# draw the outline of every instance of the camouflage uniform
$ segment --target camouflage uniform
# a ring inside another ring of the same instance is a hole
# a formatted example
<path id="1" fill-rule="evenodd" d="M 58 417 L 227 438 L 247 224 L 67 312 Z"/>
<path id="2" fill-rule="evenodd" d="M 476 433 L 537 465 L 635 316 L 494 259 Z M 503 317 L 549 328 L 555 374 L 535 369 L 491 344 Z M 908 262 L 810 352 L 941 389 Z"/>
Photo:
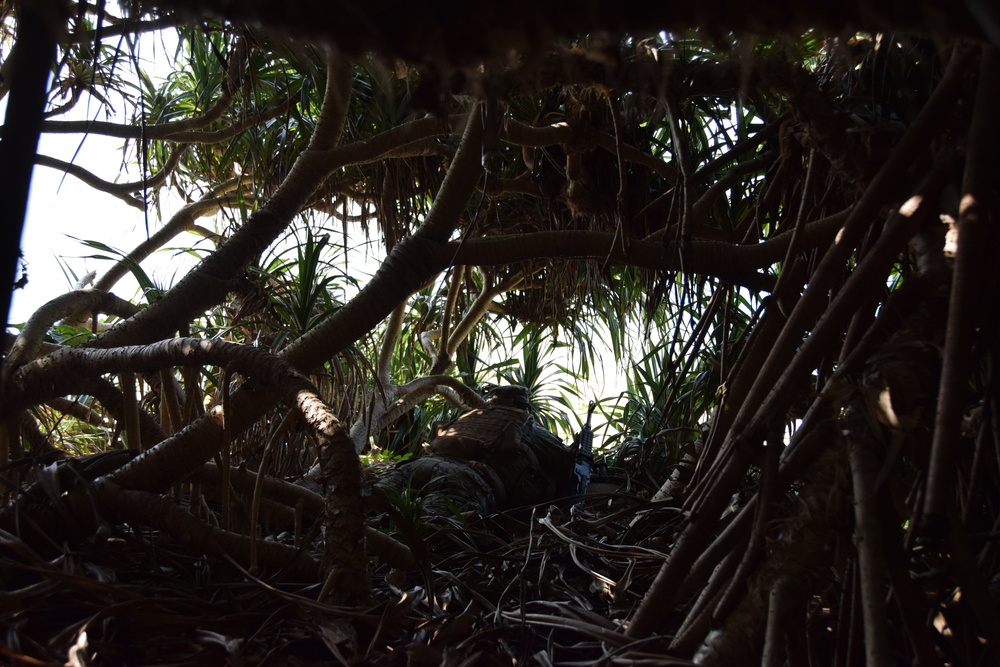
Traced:
<path id="1" fill-rule="evenodd" d="M 495 510 L 537 504 L 569 493 L 574 456 L 554 434 L 536 424 L 531 414 L 524 386 L 497 387 L 486 407 L 468 412 L 447 423 L 435 425 L 435 436 L 426 447 L 427 455 L 399 467 L 375 486 L 398 493 L 407 487 L 421 490 L 424 501 L 424 512 L 430 514 L 472 511 L 488 515 Z"/>

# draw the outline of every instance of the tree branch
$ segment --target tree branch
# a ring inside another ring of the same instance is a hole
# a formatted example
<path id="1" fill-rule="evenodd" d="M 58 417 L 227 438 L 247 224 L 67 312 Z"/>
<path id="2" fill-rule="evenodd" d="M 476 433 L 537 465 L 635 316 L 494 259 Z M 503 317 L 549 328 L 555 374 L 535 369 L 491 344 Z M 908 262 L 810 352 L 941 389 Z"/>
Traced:
<path id="1" fill-rule="evenodd" d="M 221 302 L 231 289 L 233 279 L 282 232 L 334 169 L 341 165 L 334 147 L 342 132 L 349 95 L 351 66 L 341 60 L 328 75 L 327 95 L 309 145 L 297 158 L 288 175 L 271 197 L 247 221 L 232 237 L 184 278 L 161 299 L 128 321 L 105 333 L 93 343 L 95 347 L 109 347 L 129 343 L 149 342 L 170 335 L 206 309 Z"/>
<path id="2" fill-rule="evenodd" d="M 459 407 L 465 409 L 485 407 L 485 401 L 458 379 L 447 375 L 429 375 L 414 380 L 404 385 L 394 386 L 391 392 L 385 392 L 393 397 L 391 405 L 380 401 L 376 403 L 374 414 L 358 419 L 352 427 L 350 433 L 356 452 L 364 451 L 370 436 L 383 430 L 432 394 L 440 394 Z"/>
<path id="3" fill-rule="evenodd" d="M 232 179 L 214 188 L 199 200 L 186 205 L 176 212 L 165 225 L 113 265 L 94 285 L 94 289 L 108 291 L 125 275 L 129 272 L 131 266 L 139 264 L 177 235 L 185 231 L 191 231 L 196 227 L 195 222 L 198 218 L 215 213 L 222 208 L 235 203 L 231 194 L 250 178 L 244 176 Z"/>
<path id="4" fill-rule="evenodd" d="M 91 289 L 69 292 L 53 299 L 33 313 L 14 342 L 3 366 L 3 376 L 0 382 L 0 392 L 4 391 L 13 372 L 36 357 L 42 346 L 46 332 L 56 322 L 62 319 L 75 319 L 81 315 L 99 312 L 111 313 L 126 318 L 138 312 L 138 307 L 108 292 Z"/>
<path id="5" fill-rule="evenodd" d="M 36 154 L 35 159 L 36 164 L 59 170 L 74 176 L 96 190 L 115 196 L 129 205 L 140 210 L 145 210 L 145 204 L 129 194 L 158 187 L 164 183 L 168 175 L 173 171 L 187 147 L 187 144 L 180 144 L 175 148 L 159 171 L 144 180 L 135 182 L 117 183 L 106 181 L 89 171 L 76 164 L 63 161 L 46 155 Z"/>
<path id="6" fill-rule="evenodd" d="M 476 266 L 495 266 L 541 259 L 583 259 L 607 261 L 613 264 L 661 270 L 680 270 L 675 241 L 664 243 L 659 234 L 630 242 L 626 248 L 615 242 L 615 234 L 607 232 L 552 231 L 499 236 L 468 240 L 463 243 L 452 242 L 440 251 L 439 263 L 445 255 L 459 263 Z M 691 240 L 684 254 L 684 268 L 693 272 L 714 276 L 755 289 L 770 291 L 774 278 L 757 272 L 783 260 L 793 233 L 789 231 L 757 244 L 743 245 L 696 239 Z M 808 224 L 802 231 L 802 249 L 818 247 L 832 239 L 849 214 L 844 211 Z"/>
<path id="7" fill-rule="evenodd" d="M 639 607 L 628 630 L 629 636 L 644 637 L 656 631 L 666 617 L 664 610 L 672 607 L 676 599 L 677 581 L 682 579 L 713 528 L 725 502 L 727 493 L 749 465 L 765 419 L 770 419 L 778 406 L 786 400 L 791 384 L 785 382 L 782 393 L 776 390 L 778 379 L 791 377 L 787 370 L 798 350 L 804 332 L 812 329 L 835 281 L 842 275 L 845 262 L 879 210 L 895 193 L 901 178 L 944 124 L 944 120 L 955 104 L 962 79 L 972 55 L 971 49 L 959 47 L 954 51 L 944 75 L 927 103 L 853 209 L 837 239 L 825 254 L 804 295 L 797 303 L 731 427 L 723 447 L 725 462 L 719 475 L 714 477 L 711 497 L 699 495 L 702 502 L 695 519 L 686 526 Z M 766 396 L 773 398 L 778 394 L 777 402 L 767 411 L 760 410 Z M 865 282 L 866 289 L 871 289 L 872 282 Z"/>
<path id="8" fill-rule="evenodd" d="M 972 371 L 971 353 L 974 333 L 984 319 L 980 304 L 988 303 L 989 286 L 995 285 L 995 257 L 992 249 L 996 243 L 1000 221 L 1000 205 L 996 193 L 997 173 L 996 152 L 1000 147 L 1000 130 L 994 117 L 1000 97 L 997 80 L 1000 75 L 1000 52 L 994 47 L 984 47 L 966 158 L 958 225 L 958 247 L 951 289 L 937 409 L 923 510 L 929 522 L 941 522 L 954 501 L 954 472 L 955 444 L 959 437 L 969 375 Z M 932 533 L 944 529 L 943 525 L 928 527 Z"/>

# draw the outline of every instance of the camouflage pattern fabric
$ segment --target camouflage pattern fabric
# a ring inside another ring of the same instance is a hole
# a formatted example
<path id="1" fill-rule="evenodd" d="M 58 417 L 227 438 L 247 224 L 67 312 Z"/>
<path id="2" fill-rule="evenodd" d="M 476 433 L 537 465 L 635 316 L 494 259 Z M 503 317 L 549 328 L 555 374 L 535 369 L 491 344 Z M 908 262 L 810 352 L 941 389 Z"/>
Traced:
<path id="1" fill-rule="evenodd" d="M 398 493 L 408 485 L 424 494 L 424 512 L 430 514 L 448 514 L 451 510 L 464 511 L 471 510 L 487 514 L 495 510 L 538 504 L 570 492 L 574 455 L 554 434 L 537 425 L 527 406 L 527 391 L 520 387 L 500 387 L 485 408 L 470 411 L 450 422 L 435 425 L 435 435 L 426 448 L 426 456 L 402 465 L 375 486 Z"/>
<path id="2" fill-rule="evenodd" d="M 492 514 L 496 509 L 496 500 L 492 487 L 466 462 L 444 457 L 434 457 L 426 456 L 403 464 L 374 485 L 390 496 L 402 496 L 408 492 L 416 491 L 424 514 L 442 516 L 470 512 L 483 515 Z"/>

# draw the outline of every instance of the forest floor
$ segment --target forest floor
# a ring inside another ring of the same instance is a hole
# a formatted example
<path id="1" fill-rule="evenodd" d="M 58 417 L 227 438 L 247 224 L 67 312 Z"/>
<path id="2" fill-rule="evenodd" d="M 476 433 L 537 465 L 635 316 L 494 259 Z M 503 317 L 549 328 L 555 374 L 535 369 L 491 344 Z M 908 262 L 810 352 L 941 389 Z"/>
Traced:
<path id="1" fill-rule="evenodd" d="M 457 517 L 412 520 L 400 528 L 401 514 L 372 516 L 370 524 L 393 535 L 411 549 L 415 565 L 405 572 L 373 558 L 369 566 L 372 588 L 371 604 L 349 608 L 319 603 L 320 584 L 289 580 L 279 572 L 253 572 L 229 557 L 208 557 L 159 532 L 126 525 L 109 526 L 91 538 L 71 544 L 30 545 L 11 533 L 0 535 L 0 659 L 12 665 L 439 665 L 582 664 L 657 656 L 657 664 L 690 664 L 666 658 L 666 639 L 635 641 L 624 636 L 622 623 L 633 612 L 658 569 L 680 514 L 676 507 L 650 503 L 637 495 L 615 492 L 470 520 Z M 265 536 L 266 540 L 291 541 L 288 531 Z M 322 539 L 304 547 L 320 552 Z"/>

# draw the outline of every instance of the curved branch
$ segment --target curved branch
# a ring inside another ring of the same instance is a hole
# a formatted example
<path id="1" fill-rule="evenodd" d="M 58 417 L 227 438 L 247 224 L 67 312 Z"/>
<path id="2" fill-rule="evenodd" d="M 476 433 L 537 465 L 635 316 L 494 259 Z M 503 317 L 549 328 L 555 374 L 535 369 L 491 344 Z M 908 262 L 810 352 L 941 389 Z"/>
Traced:
<path id="1" fill-rule="evenodd" d="M 231 194 L 250 178 L 247 177 L 236 177 L 214 188 L 199 200 L 188 204 L 175 213 L 165 225 L 117 262 L 95 283 L 94 289 L 109 291 L 113 285 L 130 271 L 130 267 L 140 263 L 170 240 L 182 232 L 194 230 L 197 219 L 214 213 L 225 206 L 234 203 Z"/>
<path id="2" fill-rule="evenodd" d="M 196 339 L 176 339 L 148 347 L 121 348 L 112 350 L 91 350 L 68 348 L 28 365 L 20 378 L 29 377 L 27 382 L 17 382 L 19 393 L 14 402 L 25 406 L 47 400 L 48 396 L 69 393 L 88 393 L 98 398 L 110 412 L 120 418 L 122 405 L 121 393 L 105 380 L 93 381 L 93 375 L 139 368 L 150 370 L 188 363 L 194 365 L 209 363 L 225 366 L 264 378 L 267 384 L 283 392 L 287 401 L 298 407 L 314 432 L 325 424 L 336 424 L 336 420 L 317 396 L 311 384 L 302 376 L 268 353 L 231 343 Z M 149 447 L 163 440 L 163 436 L 155 422 L 140 412 L 143 445 Z M 213 417 L 222 419 L 217 408 Z"/>
<path id="3" fill-rule="evenodd" d="M 342 164 L 333 144 L 338 141 L 343 128 L 351 80 L 349 64 L 343 63 L 329 73 L 327 91 L 314 133 L 307 147 L 296 159 L 288 175 L 274 193 L 231 238 L 184 278 L 161 299 L 127 322 L 104 334 L 94 342 L 94 346 L 109 347 L 127 343 L 146 342 L 170 335 L 206 309 L 223 301 L 232 288 L 233 279 L 282 232 L 334 169 Z"/>
<path id="4" fill-rule="evenodd" d="M 63 104 L 57 107 L 52 108 L 48 110 L 43 114 L 43 118 L 51 118 L 65 113 L 74 108 L 81 98 L 82 96 L 83 88 L 79 86 L 74 86 L 69 99 Z"/>
<path id="5" fill-rule="evenodd" d="M 124 125 L 107 121 L 45 121 L 42 126 L 42 132 L 57 134 L 95 134 L 109 137 L 126 139 L 169 140 L 191 144 L 207 144 L 216 143 L 233 137 L 246 129 L 285 114 L 298 102 L 298 98 L 290 98 L 275 106 L 244 117 L 223 128 L 216 130 L 203 130 L 219 117 L 207 118 L 207 114 L 199 117 L 145 126 L 145 133 L 140 125 Z"/>
<path id="6" fill-rule="evenodd" d="M 316 328 L 287 347 L 280 356 L 298 368 L 308 369 L 325 362 L 366 333 L 389 314 L 393 308 L 438 271 L 437 267 L 427 266 L 422 255 L 427 241 L 421 242 L 423 227 L 400 243 L 361 293 Z M 166 440 L 153 450 L 163 452 L 154 458 L 147 454 L 138 457 L 127 466 L 111 475 L 111 480 L 129 489 L 161 489 L 206 461 L 219 450 L 223 428 L 217 415 L 213 410 Z M 479 113 L 473 115 L 445 181 L 433 205 L 425 225 L 433 218 L 436 222 L 435 236 L 443 233 L 446 239 L 458 225 L 459 215 L 469 200 L 481 173 Z M 412 140 L 416 132 L 441 132 L 442 122 L 435 119 L 425 119 L 372 138 L 364 147 L 351 145 L 331 151 L 307 151 L 295 166 L 321 180 L 330 172 L 315 173 L 316 164 L 332 167 L 344 154 L 369 155 L 373 152 L 390 150 L 401 142 L 392 143 L 391 137 L 406 136 Z M 234 408 L 230 427 L 233 433 L 249 426 L 251 415 L 260 414 L 278 399 L 277 393 L 262 383 L 253 383 L 237 389 L 232 398 Z M 127 340 L 162 335 L 162 321 L 173 322 L 176 315 L 156 313 L 136 331 L 122 331 L 117 338 Z M 167 296 L 130 321 L 135 322 L 172 295 L 183 293 L 183 300 L 204 299 L 205 281 L 198 280 L 186 294 L 176 286 Z M 265 211 L 266 205 L 250 219 L 265 217 L 264 224 L 270 231 L 278 222 L 276 213 Z M 198 304 L 182 303 L 181 307 L 197 313 Z M 218 252 L 203 263 L 202 269 L 223 251 Z M 114 339 L 110 337 L 101 341 L 105 346 Z M 236 235 L 243 233 L 249 222 Z"/>
<path id="7" fill-rule="evenodd" d="M 708 217 L 708 213 L 717 200 L 725 191 L 730 189 L 746 175 L 759 171 L 775 159 L 776 155 L 772 152 L 766 152 L 737 164 L 730 168 L 707 189 L 698 200 L 693 203 L 691 214 L 691 223 L 697 224 L 701 223 Z M 695 178 L 692 176 L 692 184 Z"/>
<path id="8" fill-rule="evenodd" d="M 364 573 L 364 513 L 361 504 L 361 473 L 358 461 L 348 434 L 308 380 L 287 362 L 261 349 L 225 341 L 179 338 L 148 345 L 99 350 L 75 348 L 62 350 L 45 358 L 25 365 L 13 377 L 11 384 L 14 399 L 4 406 L 10 410 L 64 393 L 72 393 L 96 374 L 126 372 L 138 368 L 152 370 L 174 366 L 211 364 L 225 367 L 227 371 L 251 375 L 298 410 L 318 442 L 322 479 L 328 486 L 325 520 L 328 536 L 324 565 L 329 569 L 328 580 L 349 602 L 356 603 L 368 595 Z M 155 447 L 115 472 L 112 478 L 103 477 L 94 483 L 98 491 L 111 487 L 121 475 L 127 479 L 133 462 L 150 461 L 162 472 L 155 484 L 176 482 L 184 472 L 176 465 L 169 476 L 171 450 L 163 446 Z M 227 425 L 228 400 L 225 409 L 217 405 L 208 417 Z"/>
<path id="9" fill-rule="evenodd" d="M 445 243 L 458 226 L 460 217 L 479 181 L 482 172 L 481 159 L 482 119 L 477 107 L 467 116 L 468 123 L 458 150 L 424 222 L 414 233 L 397 244 L 369 282 L 349 303 L 285 349 L 281 355 L 297 367 L 310 368 L 329 359 L 331 349 L 341 350 L 361 337 L 389 315 L 394 308 L 427 281 L 450 264 L 454 254 L 448 257 L 431 257 L 426 252 L 432 248 L 447 248 Z"/>
<path id="10" fill-rule="evenodd" d="M 441 375 L 432 375 L 416 379 L 398 387 L 405 397 L 417 392 L 429 389 L 441 393 L 442 389 L 447 388 L 454 391 L 458 399 L 457 407 L 468 409 L 485 407 L 487 402 L 472 389 L 458 379 L 451 376 Z"/>
<path id="11" fill-rule="evenodd" d="M 176 131 L 167 132 L 162 139 L 193 144 L 214 144 L 234 137 L 248 128 L 259 125 L 265 122 L 284 115 L 298 103 L 298 98 L 290 98 L 272 108 L 242 117 L 231 124 L 217 130 L 198 130 Z"/>
<path id="12" fill-rule="evenodd" d="M 56 322 L 62 319 L 76 319 L 81 315 L 99 312 L 114 314 L 125 319 L 139 311 L 138 307 L 108 292 L 90 289 L 69 292 L 51 300 L 33 313 L 14 342 L 3 366 L 3 379 L 0 383 L 0 391 L 3 391 L 12 373 L 35 358 L 42 346 L 46 332 Z"/>
<path id="13" fill-rule="evenodd" d="M 450 159 L 454 158 L 454 150 L 452 147 L 440 142 L 437 137 L 428 137 L 411 142 L 389 152 L 384 155 L 384 159 L 401 159 L 436 155 Z M 456 127 L 452 125 L 453 131 Z"/>
<path id="14" fill-rule="evenodd" d="M 630 242 L 627 248 L 616 242 L 614 233 L 573 231 L 547 231 L 528 234 L 497 236 L 450 243 L 439 251 L 442 256 L 453 257 L 455 262 L 469 265 L 493 266 L 551 258 L 599 260 L 658 270 L 681 270 L 676 242 L 663 243 L 657 236 Z M 757 272 L 783 260 L 792 232 L 786 232 L 761 243 L 747 245 L 692 239 L 684 252 L 684 269 L 713 276 L 755 289 L 768 290 L 773 286 L 773 278 Z M 832 239 L 849 214 L 845 211 L 810 223 L 803 229 L 802 248 L 817 247 Z"/>
<path id="15" fill-rule="evenodd" d="M 124 327 L 106 333 L 94 344 L 109 346 L 154 340 L 175 323 L 178 327 L 224 299 L 230 290 L 229 279 L 218 277 L 234 275 L 265 247 L 276 239 L 301 206 L 330 174 L 346 165 L 376 162 L 397 147 L 425 137 L 449 133 L 454 124 L 465 119 L 467 115 L 459 115 L 443 121 L 436 118 L 420 119 L 392 129 L 368 140 L 340 146 L 327 150 L 307 150 L 298 159 L 285 183 L 294 183 L 296 188 L 284 187 L 278 189 L 285 199 L 277 200 L 279 192 L 249 218 L 246 224 L 213 254 L 158 301 L 151 305 Z M 301 199 L 297 207 L 290 201 L 292 194 Z"/>
<path id="16" fill-rule="evenodd" d="M 697 183 L 716 172 L 716 170 L 748 151 L 753 151 L 766 140 L 776 137 L 783 123 L 789 115 L 786 114 L 768 123 L 748 138 L 737 144 L 727 151 L 698 168 L 692 176 L 692 181 Z"/>
<path id="17" fill-rule="evenodd" d="M 451 283 L 443 312 L 442 311 L 440 337 L 441 341 L 435 364 L 442 362 L 450 364 L 451 350 L 449 339 L 452 319 L 457 306 L 461 285 L 465 277 L 466 269 L 464 265 L 459 264 L 452 268 L 453 274 Z"/>
<path id="18" fill-rule="evenodd" d="M 469 114 L 456 114 L 445 119 L 430 117 L 415 120 L 390 129 L 368 139 L 338 146 L 334 149 L 314 151 L 318 160 L 327 160 L 339 166 L 369 164 L 391 157 L 409 157 L 408 148 L 414 145 L 421 145 L 422 140 L 443 135 L 452 135 L 460 132 L 467 122 Z M 421 149 L 414 149 L 414 155 L 423 154 L 416 151 Z"/>
<path id="19" fill-rule="evenodd" d="M 36 154 L 35 163 L 39 165 L 59 170 L 74 176 L 96 190 L 110 194 L 120 199 L 129 205 L 141 210 L 145 210 L 145 203 L 129 195 L 134 192 L 142 191 L 148 188 L 156 188 L 163 184 L 168 176 L 174 169 L 188 145 L 180 144 L 173 151 L 158 172 L 143 180 L 123 183 L 114 183 L 103 179 L 76 164 L 63 161 L 46 155 Z"/>
<path id="20" fill-rule="evenodd" d="M 469 335 L 475 326 L 489 310 L 495 297 L 513 289 L 524 280 L 525 274 L 522 270 L 509 275 L 496 285 L 489 288 L 484 288 L 469 307 L 455 327 L 454 330 L 440 346 L 443 353 L 439 354 L 435 363 L 431 370 L 432 375 L 444 373 L 451 363 L 451 351 L 455 350 Z"/>
<path id="21" fill-rule="evenodd" d="M 350 101 L 353 71 L 351 60 L 342 56 L 332 47 L 328 47 L 326 57 L 327 80 L 324 95 L 324 105 L 309 144 L 309 150 L 332 149 L 339 144 L 343 131 Z"/>
<path id="22" fill-rule="evenodd" d="M 176 134 L 204 128 L 221 118 L 226 109 L 230 107 L 234 93 L 242 83 L 242 70 L 247 54 L 247 42 L 241 36 L 234 47 L 234 55 L 230 59 L 229 68 L 222 80 L 220 95 L 213 105 L 201 115 L 161 124 L 147 125 L 122 125 L 111 122 L 90 120 L 76 121 L 45 121 L 42 125 L 42 131 L 52 133 L 74 133 L 97 134 L 118 138 L 151 140 L 164 139 Z"/>
<path id="23" fill-rule="evenodd" d="M 305 513 L 314 518 L 322 517 L 326 501 L 323 495 L 312 491 L 301 485 L 265 475 L 261 477 L 258 473 L 240 467 L 232 470 L 230 480 L 234 487 L 241 492 L 252 496 L 260 478 L 262 495 L 275 502 L 288 507 L 294 507 L 301 503 Z M 369 553 L 397 568 L 408 569 L 414 564 L 414 558 L 409 548 L 374 528 L 366 527 L 366 539 Z M 184 479 L 188 481 L 219 486 L 222 475 L 215 463 L 206 463 Z"/>
<path id="24" fill-rule="evenodd" d="M 457 406 L 466 409 L 485 407 L 485 401 L 469 387 L 456 378 L 444 375 L 432 375 L 416 379 L 404 385 L 397 386 L 392 389 L 391 394 L 398 397 L 389 406 L 379 401 L 375 408 L 375 415 L 358 419 L 349 431 L 357 453 L 363 451 L 370 436 L 383 430 L 431 395 L 440 394 Z"/>
<path id="25" fill-rule="evenodd" d="M 254 377 L 272 387 L 292 405 L 299 404 L 301 391 L 316 392 L 308 380 L 286 362 L 261 349 L 225 341 L 193 338 L 176 338 L 152 344 L 105 349 L 65 348 L 39 359 L 22 364 L 11 376 L 8 391 L 9 403 L 3 408 L 7 411 L 30 406 L 66 394 L 87 393 L 89 378 L 97 375 L 135 371 L 152 371 L 179 365 L 211 365 L 224 366 L 235 372 Z"/>
<path id="26" fill-rule="evenodd" d="M 127 34 L 135 36 L 141 33 L 157 31 L 174 27 L 178 24 L 179 20 L 175 15 L 169 13 L 164 15 L 143 21 L 127 21 L 114 17 L 106 16 L 105 20 L 111 24 L 103 26 L 100 32 L 101 38 L 115 37 Z M 97 30 L 88 30 L 74 34 L 67 40 L 67 44 L 93 44 L 97 36 Z"/>
<path id="27" fill-rule="evenodd" d="M 376 368 L 376 379 L 384 386 L 388 386 L 390 382 L 390 373 L 393 350 L 400 334 L 404 317 L 408 304 L 404 300 L 393 310 L 388 319 Z"/>
<path id="28" fill-rule="evenodd" d="M 205 553 L 237 559 L 245 563 L 250 562 L 251 537 L 208 525 L 167 498 L 142 491 L 128 490 L 102 479 L 95 483 L 92 491 L 104 515 L 113 520 L 125 522 L 134 525 L 151 525 L 169 534 L 180 543 L 188 545 Z M 275 568 L 306 581 L 315 581 L 321 566 L 309 553 L 295 547 L 277 542 L 261 540 L 256 543 L 260 559 Z"/>
<path id="29" fill-rule="evenodd" d="M 91 426 L 97 426 L 102 425 L 104 421 L 101 415 L 88 406 L 78 401 L 70 400 L 63 397 L 56 397 L 47 401 L 46 405 L 64 414 L 72 417 Z"/>

